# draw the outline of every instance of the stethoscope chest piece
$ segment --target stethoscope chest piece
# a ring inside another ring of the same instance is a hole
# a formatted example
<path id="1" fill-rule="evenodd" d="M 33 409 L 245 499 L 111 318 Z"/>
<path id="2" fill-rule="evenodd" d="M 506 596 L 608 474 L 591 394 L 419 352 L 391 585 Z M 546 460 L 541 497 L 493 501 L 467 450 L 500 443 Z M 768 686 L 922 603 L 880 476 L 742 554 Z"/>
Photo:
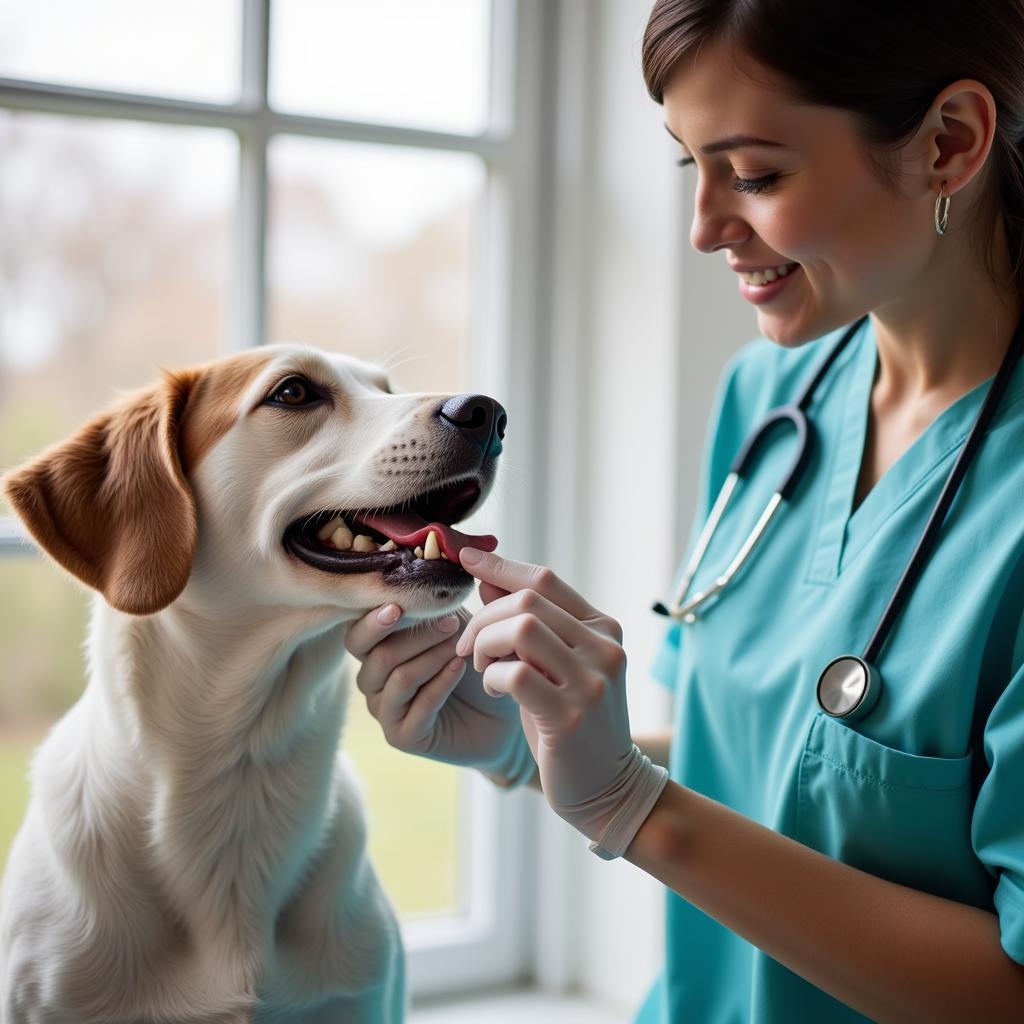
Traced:
<path id="1" fill-rule="evenodd" d="M 817 684 L 817 698 L 820 709 L 832 717 L 848 722 L 854 722 L 868 715 L 876 705 L 882 689 L 880 674 L 874 667 L 860 657 L 849 655 L 832 660 L 822 673 Z"/>

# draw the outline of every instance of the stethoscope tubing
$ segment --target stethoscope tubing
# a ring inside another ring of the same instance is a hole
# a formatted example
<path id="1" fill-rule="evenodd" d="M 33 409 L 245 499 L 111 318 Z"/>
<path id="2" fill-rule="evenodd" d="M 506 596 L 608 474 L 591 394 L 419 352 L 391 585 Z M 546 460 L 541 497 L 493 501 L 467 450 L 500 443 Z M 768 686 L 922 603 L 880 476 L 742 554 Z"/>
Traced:
<path id="1" fill-rule="evenodd" d="M 836 359 L 866 320 L 865 315 L 849 327 L 841 339 L 825 357 L 796 400 L 770 410 L 761 423 L 745 440 L 733 461 L 678 586 L 672 608 L 660 602 L 654 604 L 653 609 L 656 613 L 691 623 L 696 619 L 697 612 L 728 585 L 750 556 L 779 507 L 790 499 L 806 467 L 817 434 L 805 411 L 822 380 Z M 772 430 L 779 425 L 789 422 L 797 434 L 797 450 L 778 487 L 735 557 L 723 573 L 708 587 L 684 602 L 690 584 L 739 481 L 745 477 Z"/>
<path id="2" fill-rule="evenodd" d="M 861 658 L 870 665 L 875 663 L 895 621 L 919 576 L 975 453 L 983 438 L 1005 392 L 1016 364 L 1024 348 L 1024 318 L 1015 331 L 998 371 L 987 393 L 980 412 L 945 484 L 914 551 Z"/>
<path id="3" fill-rule="evenodd" d="M 820 383 L 837 358 L 867 319 L 866 315 L 849 327 L 840 340 L 822 361 L 796 401 L 769 411 L 764 420 L 746 439 L 732 464 L 681 580 L 672 609 L 659 602 L 654 605 L 655 612 L 691 623 L 695 621 L 697 610 L 725 588 L 748 558 L 780 505 L 789 500 L 803 473 L 816 435 L 806 411 Z M 745 542 L 726 570 L 712 585 L 682 604 L 690 584 L 737 484 L 751 468 L 753 459 L 774 427 L 788 421 L 797 433 L 797 451 L 780 484 Z M 972 429 L 946 481 L 918 542 L 860 659 L 870 668 L 876 661 L 897 617 L 919 576 L 972 459 L 1003 397 L 1016 364 L 1024 349 L 1024 321 L 1022 317 Z"/>
<path id="4" fill-rule="evenodd" d="M 794 458 L 775 493 L 784 501 L 788 501 L 804 471 L 816 436 L 813 426 L 805 414 L 822 380 L 837 358 L 867 319 L 865 315 L 848 328 L 839 342 L 826 356 L 795 402 L 786 404 L 769 411 L 759 427 L 746 439 L 730 467 L 730 472 L 742 479 L 754 456 L 762 445 L 770 432 L 777 424 L 788 421 L 793 425 L 797 435 L 797 450 Z"/>

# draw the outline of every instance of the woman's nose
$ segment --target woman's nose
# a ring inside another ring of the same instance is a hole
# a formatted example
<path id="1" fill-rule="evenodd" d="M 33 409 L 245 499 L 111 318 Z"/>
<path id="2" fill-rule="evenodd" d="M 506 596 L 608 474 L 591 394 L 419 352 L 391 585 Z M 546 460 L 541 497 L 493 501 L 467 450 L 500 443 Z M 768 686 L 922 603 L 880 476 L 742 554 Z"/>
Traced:
<path id="1" fill-rule="evenodd" d="M 699 252 L 712 253 L 724 248 L 740 245 L 748 240 L 752 233 L 749 224 L 705 189 L 698 188 L 695 198 L 694 212 L 690 234 L 691 245 Z"/>

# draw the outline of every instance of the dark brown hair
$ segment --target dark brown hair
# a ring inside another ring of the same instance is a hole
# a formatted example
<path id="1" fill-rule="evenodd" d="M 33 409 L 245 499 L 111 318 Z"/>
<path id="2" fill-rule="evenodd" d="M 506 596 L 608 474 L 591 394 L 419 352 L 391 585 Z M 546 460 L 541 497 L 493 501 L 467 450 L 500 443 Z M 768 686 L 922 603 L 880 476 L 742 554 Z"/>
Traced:
<path id="1" fill-rule="evenodd" d="M 971 222 L 993 279 L 991 242 L 999 217 L 1003 216 L 1015 286 L 1024 300 L 1024 0 L 859 0 L 851 4 L 822 0 L 656 0 L 643 39 L 643 73 L 649 93 L 660 105 L 667 83 L 682 57 L 708 42 L 723 40 L 783 77 L 797 101 L 840 108 L 853 114 L 871 166 L 890 189 L 899 195 L 897 168 L 889 156 L 915 134 L 937 93 L 960 77 L 978 80 L 992 92 L 998 116 L 988 172 L 994 179 Z"/>

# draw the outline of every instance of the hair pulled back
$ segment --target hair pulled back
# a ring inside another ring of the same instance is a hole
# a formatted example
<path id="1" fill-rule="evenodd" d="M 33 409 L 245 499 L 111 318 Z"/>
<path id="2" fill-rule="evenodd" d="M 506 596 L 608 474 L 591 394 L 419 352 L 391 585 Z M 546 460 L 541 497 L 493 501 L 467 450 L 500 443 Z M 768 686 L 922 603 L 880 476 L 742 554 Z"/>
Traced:
<path id="1" fill-rule="evenodd" d="M 1024 0 L 860 0 L 855 4 L 806 0 L 656 0 L 643 39 L 643 73 L 649 93 L 660 105 L 667 83 L 682 57 L 708 42 L 723 40 L 784 78 L 798 101 L 843 109 L 854 115 L 867 156 L 879 177 L 894 193 L 899 191 L 896 164 L 888 157 L 914 135 L 938 92 L 960 78 L 976 79 L 991 91 L 997 110 L 988 189 L 977 209 L 973 225 L 990 275 L 994 276 L 991 243 L 1000 215 L 1004 220 L 1014 284 L 1024 300 Z"/>

